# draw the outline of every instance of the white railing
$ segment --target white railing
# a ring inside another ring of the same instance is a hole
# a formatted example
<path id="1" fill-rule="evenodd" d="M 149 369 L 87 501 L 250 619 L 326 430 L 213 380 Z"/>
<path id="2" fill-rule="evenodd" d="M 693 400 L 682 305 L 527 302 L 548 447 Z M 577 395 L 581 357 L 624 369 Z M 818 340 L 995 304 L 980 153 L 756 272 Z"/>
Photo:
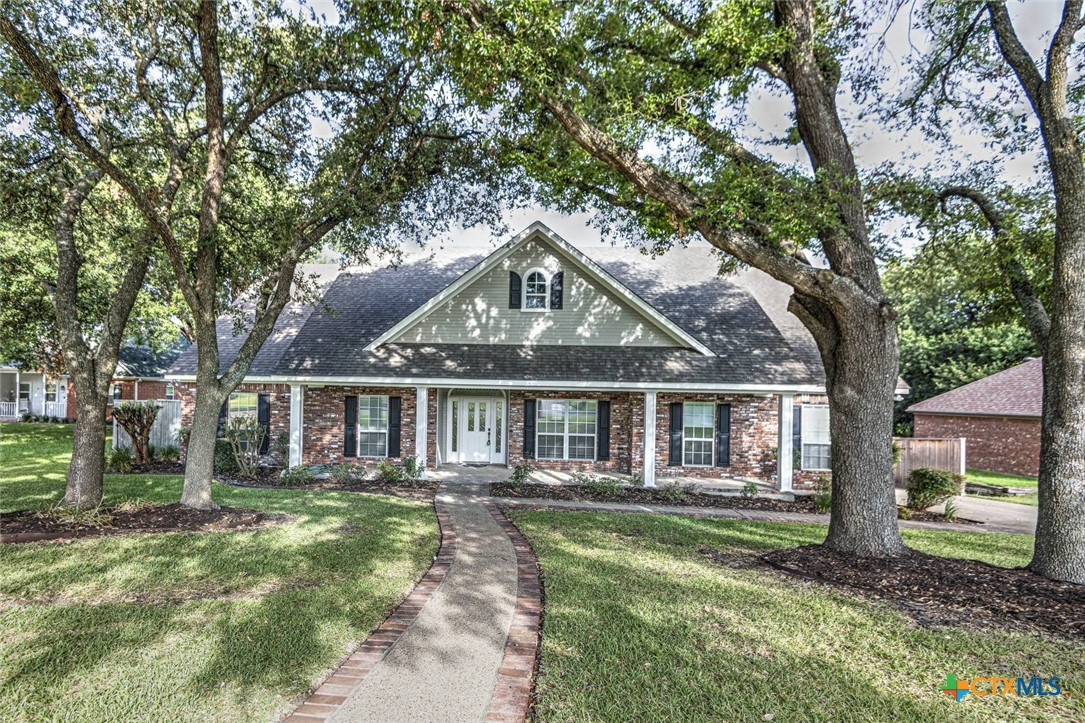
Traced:
<path id="1" fill-rule="evenodd" d="M 17 402 L 0 402 L 0 418 L 14 418 L 18 416 L 17 409 Z"/>
<path id="2" fill-rule="evenodd" d="M 52 402 L 46 401 L 44 407 L 45 412 L 43 416 L 50 417 L 57 417 L 62 418 L 67 416 L 66 409 L 66 402 Z"/>

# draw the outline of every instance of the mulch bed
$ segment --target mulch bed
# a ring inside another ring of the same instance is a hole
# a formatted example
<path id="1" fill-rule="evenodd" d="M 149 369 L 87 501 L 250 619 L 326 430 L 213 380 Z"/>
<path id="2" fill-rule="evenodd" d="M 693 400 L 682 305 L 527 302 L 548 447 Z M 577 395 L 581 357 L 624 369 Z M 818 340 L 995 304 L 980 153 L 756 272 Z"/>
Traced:
<path id="1" fill-rule="evenodd" d="M 155 460 L 148 463 L 140 465 L 133 464 L 132 469 L 128 474 L 151 474 L 184 475 L 184 465 L 178 461 L 163 461 Z"/>
<path id="2" fill-rule="evenodd" d="M 1053 581 L 1021 568 L 1007 569 L 977 561 L 942 558 L 914 551 L 897 558 L 859 558 L 834 552 L 819 545 L 813 545 L 772 551 L 760 556 L 763 561 L 784 573 L 858 592 L 867 598 L 888 600 L 896 604 L 921 625 L 1020 630 L 1026 628 L 1067 638 L 1085 638 L 1085 586 Z"/>
<path id="3" fill-rule="evenodd" d="M 39 510 L 22 510 L 0 514 L 0 543 L 16 543 L 80 538 L 92 536 L 144 532 L 207 532 L 258 528 L 281 523 L 289 519 L 289 515 L 251 509 L 222 507 L 210 510 L 197 510 L 174 503 L 163 505 L 154 505 L 133 509 L 99 509 L 99 515 L 78 521 Z"/>
<path id="4" fill-rule="evenodd" d="M 617 494 L 582 485 L 563 485 L 503 482 L 490 484 L 490 496 L 499 497 L 639 504 L 650 504 L 680 507 L 702 507 L 758 510 L 776 512 L 816 513 L 812 497 L 806 496 L 796 497 L 794 502 L 760 497 L 725 496 L 686 492 L 681 499 L 670 498 L 651 488 L 624 487 Z"/>
<path id="5" fill-rule="evenodd" d="M 366 481 L 350 484 L 339 483 L 329 480 L 322 480 L 304 485 L 285 485 L 264 481 L 232 478 L 217 476 L 217 481 L 237 487 L 264 489 L 331 491 L 340 491 L 378 494 L 425 501 L 432 501 L 441 483 L 422 480 L 398 483 L 388 483 L 376 481 Z M 272 476 L 264 479 L 276 479 Z"/>

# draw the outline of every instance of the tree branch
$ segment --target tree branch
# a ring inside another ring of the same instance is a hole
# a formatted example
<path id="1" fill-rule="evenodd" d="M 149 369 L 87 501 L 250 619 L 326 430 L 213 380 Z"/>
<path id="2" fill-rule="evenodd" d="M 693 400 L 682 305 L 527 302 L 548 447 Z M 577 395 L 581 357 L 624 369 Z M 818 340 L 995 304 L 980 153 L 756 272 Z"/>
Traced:
<path id="1" fill-rule="evenodd" d="M 1044 80 L 1037 69 L 1034 61 L 1020 40 L 1014 27 L 1004 0 L 990 0 L 986 5 L 997 41 L 1003 56 L 1018 78 L 1032 105 L 1038 111 L 1041 105 Z"/>

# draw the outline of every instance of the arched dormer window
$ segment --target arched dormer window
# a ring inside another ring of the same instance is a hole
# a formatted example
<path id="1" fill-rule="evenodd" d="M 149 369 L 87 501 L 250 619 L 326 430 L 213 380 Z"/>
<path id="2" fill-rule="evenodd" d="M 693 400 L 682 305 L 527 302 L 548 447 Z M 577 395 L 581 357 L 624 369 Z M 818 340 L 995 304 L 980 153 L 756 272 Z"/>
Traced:
<path id="1" fill-rule="evenodd" d="M 542 269 L 532 269 L 525 275 L 523 309 L 527 310 L 544 311 L 548 309 L 550 293 L 548 276 Z"/>

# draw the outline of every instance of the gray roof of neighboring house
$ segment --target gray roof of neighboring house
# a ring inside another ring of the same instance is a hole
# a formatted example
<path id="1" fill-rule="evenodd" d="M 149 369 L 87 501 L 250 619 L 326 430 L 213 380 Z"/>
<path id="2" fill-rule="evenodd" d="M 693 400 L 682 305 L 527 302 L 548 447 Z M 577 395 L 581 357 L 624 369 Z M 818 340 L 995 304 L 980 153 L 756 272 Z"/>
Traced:
<path id="1" fill-rule="evenodd" d="M 800 322 L 786 310 L 790 288 L 751 268 L 728 277 L 718 277 L 719 259 L 706 243 L 692 243 L 653 259 L 636 250 L 598 245 L 577 247 L 587 256 L 717 355 L 707 357 L 693 350 L 638 347 L 462 345 L 389 343 L 367 352 L 365 347 L 481 261 L 482 255 L 413 260 L 394 267 L 342 270 L 327 287 L 321 308 L 295 306 L 280 319 L 272 338 L 256 357 L 249 376 L 362 377 L 432 377 L 454 380 L 517 379 L 547 381 L 586 381 L 792 385 L 823 385 L 824 377 L 816 345 Z M 232 336 L 232 323 L 221 320 L 219 336 L 223 369 L 232 360 L 244 336 Z M 196 357 L 194 347 L 181 356 L 172 373 L 194 374 Z"/>
<path id="2" fill-rule="evenodd" d="M 189 342 L 182 337 L 164 349 L 156 350 L 144 345 L 133 345 L 122 347 L 119 352 L 115 376 L 120 378 L 131 377 L 143 379 L 160 378 L 164 377 L 184 351 L 190 346 Z"/>
<path id="3" fill-rule="evenodd" d="M 948 414 L 959 415 L 1040 417 L 1042 413 L 1043 381 L 1042 358 L 1032 358 L 1018 365 L 910 406 L 907 411 L 913 413 Z"/>

